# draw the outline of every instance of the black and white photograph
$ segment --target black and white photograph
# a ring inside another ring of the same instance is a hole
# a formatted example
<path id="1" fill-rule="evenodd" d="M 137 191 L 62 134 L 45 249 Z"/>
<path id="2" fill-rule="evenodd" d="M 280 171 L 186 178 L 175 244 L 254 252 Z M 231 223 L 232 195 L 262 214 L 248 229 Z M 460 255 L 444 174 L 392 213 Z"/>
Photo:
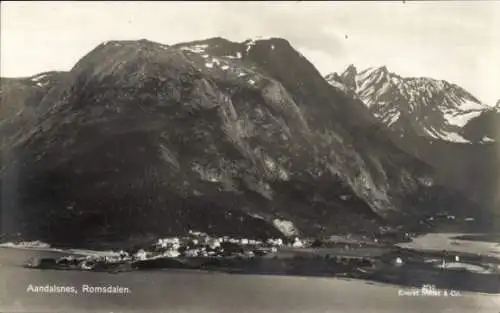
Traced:
<path id="1" fill-rule="evenodd" d="M 163 313 L 423 313 L 500 313 L 500 1 L 1 1 L 0 80 L 0 312 Z"/>

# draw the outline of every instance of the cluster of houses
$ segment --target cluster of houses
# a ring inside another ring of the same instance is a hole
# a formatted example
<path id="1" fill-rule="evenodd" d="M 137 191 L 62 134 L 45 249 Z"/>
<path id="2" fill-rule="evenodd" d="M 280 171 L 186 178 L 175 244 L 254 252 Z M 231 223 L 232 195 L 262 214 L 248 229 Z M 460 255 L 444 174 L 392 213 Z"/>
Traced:
<path id="1" fill-rule="evenodd" d="M 67 256 L 60 258 L 54 263 L 48 260 L 50 266 L 56 266 L 67 268 L 78 268 L 84 270 L 90 270 L 94 268 L 99 264 L 120 264 L 141 261 L 151 260 L 159 258 L 195 258 L 212 257 L 216 258 L 235 257 L 251 258 L 255 256 L 263 256 L 267 254 L 276 252 L 282 247 L 304 247 L 305 243 L 297 237 L 286 242 L 280 238 L 271 238 L 264 241 L 260 240 L 244 238 L 233 238 L 229 236 L 224 236 L 216 237 L 200 232 L 191 231 L 185 236 L 180 237 L 160 238 L 155 242 L 148 246 L 133 252 L 122 251 L 103 254 L 92 254 L 84 256 Z M 32 266 L 39 266 L 36 264 Z"/>
<path id="2" fill-rule="evenodd" d="M 283 239 L 279 238 L 270 238 L 264 241 L 255 239 L 241 238 L 234 238 L 227 236 L 214 237 L 202 232 L 190 231 L 187 236 L 181 237 L 160 238 L 149 248 L 137 250 L 131 257 L 121 250 L 120 254 L 121 259 L 130 257 L 137 260 L 143 260 L 156 257 L 170 257 L 174 258 L 179 257 L 229 257 L 233 256 L 248 257 L 261 256 L 270 253 L 277 252 L 279 248 L 286 246 L 298 248 L 305 247 L 306 243 L 297 237 L 288 243 L 285 243 Z"/>
<path id="3" fill-rule="evenodd" d="M 127 251 L 92 253 L 80 256 L 74 255 L 65 256 L 57 259 L 47 258 L 28 262 L 27 266 L 31 267 L 48 268 L 58 268 L 88 270 L 92 270 L 96 268 L 109 268 L 106 266 L 119 266 L 128 264 L 130 265 L 137 261 L 146 261 L 158 259 L 173 258 L 228 258 L 235 257 L 250 258 L 262 256 L 272 253 L 276 253 L 281 248 L 301 248 L 310 246 L 310 242 L 303 240 L 298 237 L 283 239 L 285 238 L 271 238 L 263 240 L 244 238 L 236 238 L 229 236 L 212 236 L 202 232 L 190 231 L 185 236 L 161 238 L 142 248 L 134 251 Z M 36 242 L 30 244 L 38 247 L 44 244 Z"/>

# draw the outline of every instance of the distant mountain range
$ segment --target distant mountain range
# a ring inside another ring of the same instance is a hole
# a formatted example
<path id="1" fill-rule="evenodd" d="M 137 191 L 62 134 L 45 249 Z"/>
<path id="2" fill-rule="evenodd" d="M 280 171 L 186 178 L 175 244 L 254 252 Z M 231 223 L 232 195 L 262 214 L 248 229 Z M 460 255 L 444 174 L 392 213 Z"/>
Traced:
<path id="1" fill-rule="evenodd" d="M 358 97 L 379 120 L 387 127 L 402 137 L 415 135 L 459 143 L 482 142 L 495 141 L 488 133 L 480 138 L 470 134 L 465 125 L 482 115 L 492 112 L 498 112 L 495 108 L 484 104 L 464 89 L 448 82 L 425 77 L 413 78 L 402 77 L 389 71 L 385 66 L 370 68 L 360 71 L 351 65 L 341 74 L 333 73 L 325 77 L 330 84 Z"/>
<path id="2" fill-rule="evenodd" d="M 498 143 L 500 139 L 500 105 L 490 106 L 482 103 L 474 96 L 459 86 L 445 81 L 428 78 L 407 78 L 391 72 L 384 66 L 359 71 L 352 64 L 341 74 L 333 73 L 324 77 L 332 86 L 350 96 L 361 100 L 367 108 L 391 133 L 392 140 L 403 150 L 433 166 L 439 174 L 442 183 L 457 188 L 469 197 L 497 212 L 500 205 L 500 160 Z"/>
<path id="3" fill-rule="evenodd" d="M 458 123 L 487 110 L 470 95 L 455 86 L 444 83 L 423 83 L 428 92 L 411 92 L 412 85 L 400 79 L 400 109 L 377 88 L 388 88 L 384 81 L 392 77 L 384 68 L 358 73 L 352 69 L 328 82 L 342 89 L 332 87 L 306 58 L 282 38 L 248 40 L 240 43 L 218 37 L 170 46 L 145 40 L 104 42 L 87 54 L 68 72 L 50 72 L 27 78 L 1 78 L 1 108 L 0 115 L 2 210 L 1 231 L 5 238 L 15 236 L 73 245 L 109 240 L 134 240 L 138 237 L 179 234 L 191 229 L 209 233 L 257 237 L 286 236 L 290 233 L 311 236 L 356 232 L 373 235 L 389 229 L 421 230 L 439 226 L 425 224 L 426 218 L 442 212 L 455 216 L 460 227 L 474 225 L 484 230 L 494 226 L 491 213 L 443 178 L 441 170 L 414 151 L 406 149 L 395 140 L 394 131 L 409 137 L 411 133 L 428 138 L 455 138 L 461 134 Z M 433 110 L 432 122 L 425 119 L 421 110 L 430 110 L 431 94 L 421 103 L 414 98 L 438 91 L 447 102 L 442 113 Z M 415 124 L 410 128 L 402 122 L 413 119 Z M 440 92 L 440 88 L 450 88 L 452 95 Z M 472 216 L 476 223 L 460 222 Z M 404 98 L 415 102 L 403 103 Z"/>

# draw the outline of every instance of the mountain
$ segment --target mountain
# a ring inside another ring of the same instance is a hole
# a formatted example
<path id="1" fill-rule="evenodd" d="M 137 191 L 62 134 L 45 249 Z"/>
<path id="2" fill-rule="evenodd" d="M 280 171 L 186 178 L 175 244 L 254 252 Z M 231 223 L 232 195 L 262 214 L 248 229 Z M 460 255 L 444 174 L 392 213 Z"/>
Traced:
<path id="1" fill-rule="evenodd" d="M 467 123 L 463 129 L 464 137 L 472 141 L 477 142 L 500 142 L 500 102 L 497 102 L 497 104 L 494 108 L 485 111 L 476 117 L 472 119 Z"/>
<path id="2" fill-rule="evenodd" d="M 497 212 L 500 202 L 498 189 L 500 185 L 500 158 L 498 144 L 500 136 L 500 107 L 487 106 L 461 87 L 444 81 L 430 78 L 406 78 L 391 72 L 384 66 L 359 71 L 352 64 L 341 74 L 333 73 L 324 77 L 334 88 L 363 101 L 372 114 L 391 132 L 391 138 L 401 149 L 431 165 L 437 172 L 437 181 L 460 191 L 469 198 Z"/>
<path id="3" fill-rule="evenodd" d="M 50 89 L 64 79 L 65 72 L 48 72 L 36 75 L 32 77 L 22 78 L 0 78 L 0 112 L 2 132 L 2 139 L 17 131 L 17 126 L 13 125 L 14 121 L 24 120 L 25 121 L 36 119 L 39 109 L 38 105 L 43 97 L 48 93 Z"/>
<path id="4" fill-rule="evenodd" d="M 463 88 L 445 81 L 422 77 L 403 77 L 389 71 L 385 66 L 370 68 L 360 71 L 351 64 L 341 75 L 334 73 L 325 77 L 329 83 L 338 88 L 351 92 L 364 102 L 372 113 L 387 127 L 402 137 L 415 135 L 428 138 L 460 143 L 469 143 L 473 141 L 489 141 L 493 139 L 487 136 L 479 138 L 471 137 L 464 129 L 468 122 L 482 114 L 494 110 L 489 106 L 485 105 Z"/>
<path id="5" fill-rule="evenodd" d="M 41 87 L 30 78 L 2 80 L 2 112 L 0 130 L 2 141 L 2 168 L 0 174 L 2 190 L 2 232 L 5 237 L 16 235 L 24 239 L 42 239 L 53 243 L 79 245 L 112 240 L 132 241 L 142 237 L 180 234 L 192 229 L 210 233 L 262 237 L 291 235 L 289 231 L 307 236 L 354 232 L 374 235 L 386 227 L 422 228 L 423 217 L 446 211 L 459 217 L 474 216 L 482 228 L 486 227 L 476 203 L 469 201 L 459 193 L 436 182 L 433 169 L 425 163 L 403 151 L 394 144 L 384 127 L 373 117 L 362 102 L 330 86 L 310 62 L 284 39 L 276 38 L 232 42 L 220 37 L 168 46 L 146 40 L 105 42 L 87 54 L 67 73 L 54 73 L 51 82 Z"/>

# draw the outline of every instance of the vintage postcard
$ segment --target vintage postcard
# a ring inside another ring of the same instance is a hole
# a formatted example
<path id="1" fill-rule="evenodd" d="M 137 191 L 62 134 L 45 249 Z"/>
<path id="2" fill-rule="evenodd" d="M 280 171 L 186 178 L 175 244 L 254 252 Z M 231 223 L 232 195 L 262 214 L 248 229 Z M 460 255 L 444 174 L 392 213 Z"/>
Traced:
<path id="1" fill-rule="evenodd" d="M 0 134 L 0 312 L 151 312 L 182 313 L 417 312 L 498 313 L 500 302 L 500 1 L 319 1 L 204 2 L 99 1 L 5 1 L 1 3 Z"/>

